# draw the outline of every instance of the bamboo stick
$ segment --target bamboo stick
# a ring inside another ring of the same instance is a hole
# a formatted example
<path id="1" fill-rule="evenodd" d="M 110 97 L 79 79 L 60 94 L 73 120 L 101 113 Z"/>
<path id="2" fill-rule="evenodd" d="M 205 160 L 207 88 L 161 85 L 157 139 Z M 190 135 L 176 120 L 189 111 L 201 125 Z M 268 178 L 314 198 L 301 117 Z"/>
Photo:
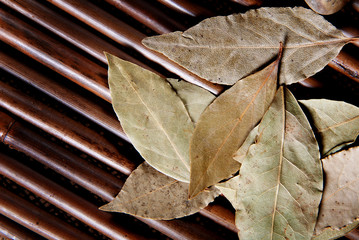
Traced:
<path id="1" fill-rule="evenodd" d="M 213 13 L 207 9 L 191 1 L 187 0 L 157 0 L 157 1 L 170 8 L 180 13 L 191 16 L 192 17 L 208 17 L 213 15 Z"/>
<path id="2" fill-rule="evenodd" d="M 4 188 L 0 186 L 0 213 L 34 232 L 42 236 L 47 239 L 51 239 L 55 240 L 62 239 L 93 239 L 92 237 L 80 231 L 50 214 L 30 203 L 17 196 Z M 10 162 L 14 160 L 8 158 L 1 154 L 0 153 L 1 158 L 0 162 L 6 160 Z M 12 228 L 13 224 L 2 226 L 0 226 L 0 229 L 5 229 Z M 21 236 L 21 232 L 15 236 Z M 15 228 L 14 231 L 18 232 Z"/>
<path id="3" fill-rule="evenodd" d="M 123 157 L 113 144 L 112 144 L 105 138 L 98 133 L 85 127 L 81 124 L 61 114 L 41 103 L 25 95 L 1 82 L 0 83 L 0 106 L 48 133 L 73 146 L 123 173 L 128 175 L 135 169 L 136 165 Z"/>
<path id="4" fill-rule="evenodd" d="M 2 215 L 0 215 L 0 235 L 7 239 L 20 240 L 20 239 L 33 240 L 44 240 L 46 239 L 19 224 Z"/>
<path id="5" fill-rule="evenodd" d="M 0 68 L 10 73 L 43 92 L 84 116 L 116 135 L 129 142 L 128 138 L 124 132 L 111 106 L 105 102 L 99 101 L 96 99 L 83 96 L 81 92 L 75 91 L 56 82 L 52 78 L 54 77 L 47 76 L 32 68 L 16 59 L 10 54 L 0 52 Z"/>
<path id="6" fill-rule="evenodd" d="M 107 71 L 103 68 L 71 49 L 63 45 L 59 42 L 53 39 L 26 23 L 16 18 L 10 14 L 0 9 L 0 39 L 11 46 L 28 55 L 50 68 L 104 99 L 111 103 L 111 98 L 107 82 Z"/>
<path id="7" fill-rule="evenodd" d="M 171 18 L 166 15 L 158 9 L 146 1 L 142 0 L 106 0 L 106 1 L 119 9 L 135 19 L 146 26 L 150 28 L 156 32 L 161 34 L 178 30 L 184 30 L 185 26 Z"/>
<path id="8" fill-rule="evenodd" d="M 76 24 L 52 10 L 42 5 L 38 2 L 33 0 L 0 0 L 3 3 L 44 27 L 56 34 L 67 41 L 101 61 L 107 65 L 107 60 L 103 52 L 108 52 L 121 58 L 141 66 L 147 69 L 154 71 L 144 64 L 133 57 L 115 47 L 87 30 Z"/>
<path id="9" fill-rule="evenodd" d="M 210 91 L 215 94 L 217 94 L 223 91 L 223 87 L 219 85 L 213 84 L 205 80 L 190 72 L 184 68 L 173 62 L 163 55 L 149 49 L 142 45 L 141 40 L 146 36 L 124 22 L 117 19 L 103 10 L 83 0 L 48 0 L 48 1 L 82 21 L 98 31 L 124 46 L 133 48 L 149 59 L 159 64 L 168 70 L 176 74 L 182 78 L 190 82 L 200 86 Z"/>
<path id="10" fill-rule="evenodd" d="M 81 158 L 72 153 L 67 151 L 33 131 L 27 128 L 7 115 L 0 112 L 1 121 L 0 125 L 5 125 L 0 130 L 2 142 L 12 148 L 25 154 L 52 169 L 68 179 L 74 182 L 107 201 L 112 201 L 120 190 L 124 183 L 123 181 L 119 179 L 99 168 L 94 166 Z M 12 127 L 4 127 L 6 125 Z"/>

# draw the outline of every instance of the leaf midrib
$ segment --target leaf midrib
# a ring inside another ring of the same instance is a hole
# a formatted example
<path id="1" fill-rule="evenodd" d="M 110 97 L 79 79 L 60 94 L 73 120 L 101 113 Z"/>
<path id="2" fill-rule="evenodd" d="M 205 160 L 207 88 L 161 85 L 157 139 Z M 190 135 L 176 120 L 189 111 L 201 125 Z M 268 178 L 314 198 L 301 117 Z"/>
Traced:
<path id="1" fill-rule="evenodd" d="M 126 80 L 133 90 L 141 102 L 145 107 L 149 113 L 155 121 L 154 121 L 158 126 L 160 129 L 164 134 L 168 140 L 174 150 L 176 154 L 188 171 L 190 171 L 190 167 L 182 157 L 179 153 L 177 149 L 169 136 L 163 127 L 147 105 L 143 100 L 141 96 L 138 91 L 134 88 L 133 84 L 134 83 L 129 80 L 129 74 L 127 74 L 126 71 L 123 71 L 124 74 L 125 72 L 127 76 L 128 77 L 125 77 Z"/>
<path id="2" fill-rule="evenodd" d="M 273 239 L 274 231 L 274 226 L 275 218 L 277 210 L 278 199 L 280 184 L 281 180 L 280 182 L 281 177 L 283 160 L 284 148 L 285 128 L 286 123 L 285 114 L 285 100 L 283 88 L 281 88 L 282 102 L 282 118 L 283 122 L 282 127 L 282 131 L 281 144 L 279 160 L 278 169 L 277 184 L 277 188 L 276 190 L 274 203 L 273 208 L 272 222 L 271 231 L 271 236 L 270 234 L 271 239 Z"/>

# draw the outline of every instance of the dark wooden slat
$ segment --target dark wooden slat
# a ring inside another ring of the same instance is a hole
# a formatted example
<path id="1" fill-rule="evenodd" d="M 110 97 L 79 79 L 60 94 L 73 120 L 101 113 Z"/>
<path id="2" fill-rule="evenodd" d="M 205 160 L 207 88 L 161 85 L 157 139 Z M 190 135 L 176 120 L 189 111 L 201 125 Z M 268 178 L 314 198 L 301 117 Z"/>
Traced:
<path id="1" fill-rule="evenodd" d="M 163 55 L 149 49 L 142 45 L 141 40 L 146 36 L 137 30 L 109 14 L 103 10 L 88 2 L 83 0 L 48 0 L 48 1 L 77 18 L 108 37 L 125 46 L 130 47 L 136 50 L 146 57 L 186 80 L 197 85 L 201 86 L 215 94 L 217 94 L 223 91 L 223 87 L 209 82 L 188 71 L 184 68 L 173 62 Z"/>
<path id="2" fill-rule="evenodd" d="M 107 72 L 105 68 L 103 68 L 76 52 L 63 45 L 59 42 L 47 36 L 43 33 L 35 28 L 0 9 L 0 40 L 16 48 L 20 51 L 30 56 L 50 68 L 104 99 L 111 102 L 111 98 L 107 82 Z"/>
<path id="3" fill-rule="evenodd" d="M 0 186 L 0 213 L 5 216 L 22 225 L 42 236 L 48 239 L 93 239 L 90 235 L 85 234 L 73 227 L 41 209 L 30 203 L 24 200 L 7 190 Z M 15 160 L 10 159 L 0 153 L 0 162 L 7 161 L 11 162 Z"/>
<path id="4" fill-rule="evenodd" d="M 77 148 L 95 158 L 116 169 L 125 174 L 129 175 L 136 166 L 121 155 L 114 145 L 98 133 L 89 129 L 77 122 L 59 113 L 54 110 L 7 85 L 1 82 L 0 83 L 0 106 L 12 113 L 65 142 Z"/>
<path id="5" fill-rule="evenodd" d="M 45 240 L 40 235 L 36 234 L 28 229 L 2 215 L 0 215 L 0 234 L 4 237 L 14 240 L 19 240 L 23 239 L 30 240 Z"/>
<path id="6" fill-rule="evenodd" d="M 105 0 L 109 3 L 113 5 L 122 11 L 126 13 L 141 23 L 150 28 L 156 32 L 161 34 L 178 30 L 183 30 L 185 29 L 184 25 L 183 25 L 166 15 L 162 12 L 146 1 L 142 0 Z"/>
<path id="7" fill-rule="evenodd" d="M 34 193 L 50 203 L 68 213 L 94 229 L 113 239 L 144 239 L 146 238 L 129 230 L 122 226 L 112 218 L 111 214 L 104 212 L 98 210 L 97 206 L 96 206 L 57 184 L 50 181 L 41 175 L 17 162 L 13 159 L 2 154 L 0 156 L 0 173 L 10 179 Z M 85 238 L 74 238 L 77 239 L 87 239 Z"/>
<path id="8" fill-rule="evenodd" d="M 33 131 L 28 129 L 20 123 L 16 122 L 7 115 L 1 112 L 0 113 L 1 123 L 4 127 L 0 129 L 0 138 L 4 144 L 8 145 L 11 148 L 24 153 L 30 157 L 35 159 L 70 180 L 76 183 L 107 201 L 111 201 L 117 194 L 120 190 L 124 182 L 99 168 L 92 165 L 88 162 L 62 148 Z"/>
<path id="9" fill-rule="evenodd" d="M 346 53 L 342 50 L 337 57 L 328 64 L 330 67 L 352 79 L 358 82 L 359 82 L 359 60 Z"/>
<path id="10" fill-rule="evenodd" d="M 359 228 L 357 228 L 347 234 L 346 235 L 345 237 L 351 240 L 359 240 Z"/>
<path id="11" fill-rule="evenodd" d="M 122 51 L 85 29 L 67 19 L 56 12 L 42 5 L 38 2 L 33 0 L 0 0 L 3 3 L 25 16 L 51 31 L 99 60 L 107 64 L 107 60 L 103 52 L 108 52 L 119 57 L 148 69 L 154 71 L 144 64 L 133 57 Z"/>
<path id="12" fill-rule="evenodd" d="M 170 8 L 180 13 L 188 15 L 192 17 L 208 17 L 213 15 L 212 12 L 205 8 L 189 0 L 157 0 L 157 1 Z"/>
<path id="13" fill-rule="evenodd" d="M 93 205 L 73 193 L 50 181 L 34 171 L 14 161 L 3 155 L 0 155 L 0 173 L 10 179 L 34 193 L 59 208 L 67 212 L 88 225 L 107 236 L 113 239 L 145 239 L 125 229 L 112 219 L 112 214 L 100 211 Z M 200 240 L 207 239 L 223 239 L 214 232 L 199 225 L 187 223 L 181 220 L 162 221 L 158 221 L 147 219 L 140 219 L 147 224 L 162 232 L 166 232 L 169 237 L 176 239 L 196 239 Z"/>
<path id="14" fill-rule="evenodd" d="M 257 6 L 257 7 L 261 5 L 262 5 L 263 1 L 261 0 L 230 0 L 232 1 L 240 4 L 246 6 Z"/>
<path id="15" fill-rule="evenodd" d="M 100 102 L 95 99 L 90 99 L 83 96 L 77 92 L 70 89 L 52 80 L 52 79 L 14 58 L 10 55 L 2 52 L 0 52 L 0 68 L 1 68 L 17 77 L 57 100 L 70 108 L 86 117 L 113 133 L 125 140 L 129 141 L 128 137 L 125 134 L 111 107 L 106 108 L 103 106 L 104 102 Z"/>

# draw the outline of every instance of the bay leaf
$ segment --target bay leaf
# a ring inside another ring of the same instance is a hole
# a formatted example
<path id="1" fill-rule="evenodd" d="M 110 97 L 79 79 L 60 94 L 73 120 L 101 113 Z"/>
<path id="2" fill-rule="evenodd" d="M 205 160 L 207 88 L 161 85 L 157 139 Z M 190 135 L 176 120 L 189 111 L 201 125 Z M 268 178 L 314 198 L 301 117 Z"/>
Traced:
<path id="1" fill-rule="evenodd" d="M 306 107 L 310 114 L 317 132 L 321 139 L 320 143 L 322 156 L 325 156 L 335 152 L 348 145 L 354 142 L 359 134 L 359 108 L 346 102 L 323 99 L 313 99 L 311 100 L 301 100 L 300 102 Z"/>
<path id="2" fill-rule="evenodd" d="M 113 201 L 101 207 L 100 210 L 115 212 L 122 212 L 141 217 L 159 220 L 167 220 L 187 216 L 195 213 L 205 207 L 211 202 L 220 194 L 219 190 L 213 187 L 203 192 L 194 199 L 188 200 L 188 188 L 190 184 L 178 181 L 159 172 L 145 162 L 130 174 L 122 189 Z"/>
<path id="3" fill-rule="evenodd" d="M 197 124 L 190 143 L 191 175 L 189 193 L 190 198 L 195 196 L 207 187 L 215 184 L 239 170 L 239 163 L 233 160 L 233 155 L 238 149 L 254 126 L 256 126 L 268 108 L 274 97 L 276 90 L 277 82 L 278 64 L 280 57 L 264 69 L 241 80 L 214 100 L 206 109 L 202 114 Z"/>
<path id="4" fill-rule="evenodd" d="M 239 200 L 237 196 L 239 188 L 239 176 L 237 175 L 224 182 L 219 183 L 215 185 L 227 199 L 232 205 L 234 209 L 238 209 L 238 202 Z"/>
<path id="5" fill-rule="evenodd" d="M 350 0 L 305 0 L 309 7 L 316 12 L 323 15 L 329 15 L 337 12 L 343 8 Z"/>
<path id="6" fill-rule="evenodd" d="M 246 156 L 250 146 L 256 142 L 256 139 L 258 134 L 258 130 L 259 126 L 258 125 L 254 128 L 253 128 L 242 145 L 240 147 L 235 154 L 234 153 L 233 159 L 240 163 L 242 163 L 243 160 Z"/>
<path id="7" fill-rule="evenodd" d="M 189 145 L 192 134 L 194 130 L 194 126 L 183 103 L 176 93 L 165 79 L 143 68 L 129 62 L 120 59 L 110 54 L 106 54 L 109 64 L 109 83 L 113 105 L 115 111 L 126 134 L 134 146 L 148 163 L 157 170 L 180 181 L 189 182 L 190 176 Z"/>
<path id="8" fill-rule="evenodd" d="M 183 102 L 193 122 L 196 123 L 202 113 L 205 109 L 205 108 L 217 97 L 210 92 L 200 87 L 190 83 L 184 81 L 180 81 L 176 79 L 167 79 L 175 90 Z"/>
<path id="9" fill-rule="evenodd" d="M 236 212 L 236 224 L 239 230 L 239 239 L 311 239 L 313 233 L 322 194 L 323 182 L 322 168 L 319 153 L 319 148 L 306 116 L 289 90 L 284 87 L 280 87 L 272 104 L 259 125 L 259 133 L 261 137 L 257 143 L 250 147 L 247 156 L 243 161 L 240 171 L 240 181 L 238 194 L 239 202 L 239 208 Z"/>
<path id="10" fill-rule="evenodd" d="M 279 77 L 280 84 L 289 84 L 301 81 L 313 75 L 329 63 L 339 52 L 344 45 L 354 39 L 346 37 L 330 23 L 321 16 L 308 9 L 300 7 L 293 8 L 262 8 L 251 10 L 243 14 L 213 17 L 205 20 L 183 32 L 175 32 L 146 38 L 141 42 L 146 46 L 161 53 L 201 77 L 215 83 L 231 85 L 240 79 L 256 71 L 274 58 L 278 51 L 280 41 L 285 44 Z"/>
<path id="11" fill-rule="evenodd" d="M 312 240 L 321 240 L 336 239 L 343 236 L 354 229 L 359 226 L 359 219 L 357 220 L 356 220 L 352 223 L 338 230 L 333 229 L 329 227 L 324 229 L 323 232 L 322 232 L 318 235 L 313 236 Z"/>
<path id="12" fill-rule="evenodd" d="M 318 234 L 327 227 L 337 230 L 347 225 L 352 223 L 355 219 L 359 218 L 359 167 L 359 147 L 353 147 L 348 150 L 339 152 L 328 156 L 322 160 L 325 174 L 325 185 L 316 228 L 314 233 Z"/>

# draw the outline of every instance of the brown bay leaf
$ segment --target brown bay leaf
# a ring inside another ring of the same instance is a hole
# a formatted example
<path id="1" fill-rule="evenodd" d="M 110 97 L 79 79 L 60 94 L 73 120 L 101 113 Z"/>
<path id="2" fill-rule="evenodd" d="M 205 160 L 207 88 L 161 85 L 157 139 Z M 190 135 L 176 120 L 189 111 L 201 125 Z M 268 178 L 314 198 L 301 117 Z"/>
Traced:
<path id="1" fill-rule="evenodd" d="M 134 146 L 149 164 L 159 171 L 180 181 L 189 182 L 190 176 L 189 145 L 192 134 L 194 130 L 194 126 L 183 103 L 176 93 L 165 79 L 149 71 L 129 62 L 120 59 L 110 54 L 106 54 L 109 64 L 109 83 L 114 109 L 118 117 L 125 132 Z"/>
<path id="2" fill-rule="evenodd" d="M 350 0 L 305 0 L 309 7 L 316 12 L 323 15 L 329 15 L 337 12 L 343 8 Z"/>
<path id="3" fill-rule="evenodd" d="M 328 156 L 322 160 L 325 174 L 325 185 L 315 233 L 318 234 L 327 227 L 330 227 L 331 229 L 338 230 L 343 227 L 354 222 L 359 216 L 359 167 L 359 147 L 353 147 L 348 150 L 339 152 Z"/>
<path id="4" fill-rule="evenodd" d="M 185 105 L 192 120 L 195 124 L 197 122 L 200 116 L 205 109 L 205 108 L 217 97 L 210 92 L 200 87 L 190 83 L 184 81 L 180 81 L 176 79 L 167 79 L 175 90 Z"/>
<path id="5" fill-rule="evenodd" d="M 336 101 L 324 99 L 313 99 L 311 100 L 301 100 L 300 103 L 304 105 L 308 110 L 311 116 L 314 125 L 321 139 L 320 143 L 321 147 L 322 156 L 325 156 L 335 152 L 348 145 L 354 142 L 359 134 L 359 108 L 353 105 L 340 101 Z"/>
<path id="6" fill-rule="evenodd" d="M 239 203 L 239 208 L 236 212 L 236 224 L 239 230 L 239 239 L 311 239 L 314 229 L 318 212 L 318 209 L 322 194 L 323 182 L 322 168 L 320 159 L 319 148 L 306 116 L 293 96 L 287 88 L 280 87 L 272 104 L 259 125 L 259 131 L 260 139 L 250 147 L 248 153 L 241 166 L 238 195 Z"/>
<path id="7" fill-rule="evenodd" d="M 101 210 L 115 212 L 122 212 L 141 217 L 159 220 L 167 220 L 187 216 L 195 213 L 205 207 L 211 202 L 220 194 L 219 190 L 213 187 L 205 191 L 193 199 L 188 200 L 188 183 L 180 182 L 159 172 L 145 162 L 131 173 L 120 192 L 114 200 L 100 208 Z"/>
<path id="8" fill-rule="evenodd" d="M 261 8 L 249 11 L 243 14 L 237 14 L 226 16 L 220 16 L 207 19 L 184 32 L 177 32 L 146 38 L 142 41 L 145 46 L 162 53 L 172 60 L 186 68 L 190 71 L 214 83 L 231 85 L 240 79 L 256 71 L 274 58 L 278 51 L 279 42 L 285 43 L 279 78 L 280 84 L 291 84 L 307 78 L 319 71 L 331 61 L 345 44 L 355 39 L 346 37 L 338 30 L 321 16 L 308 9 L 300 7 L 294 8 Z"/>
<path id="9" fill-rule="evenodd" d="M 280 57 L 276 58 L 278 59 L 262 70 L 243 79 L 237 83 L 214 100 L 206 109 L 202 114 L 198 122 L 191 140 L 190 147 L 191 171 L 190 188 L 189 195 L 191 199 L 207 187 L 215 184 L 239 170 L 239 163 L 233 160 L 233 154 L 245 140 L 247 136 L 252 129 L 260 120 L 272 101 L 276 91 L 277 83 L 278 64 Z"/>

